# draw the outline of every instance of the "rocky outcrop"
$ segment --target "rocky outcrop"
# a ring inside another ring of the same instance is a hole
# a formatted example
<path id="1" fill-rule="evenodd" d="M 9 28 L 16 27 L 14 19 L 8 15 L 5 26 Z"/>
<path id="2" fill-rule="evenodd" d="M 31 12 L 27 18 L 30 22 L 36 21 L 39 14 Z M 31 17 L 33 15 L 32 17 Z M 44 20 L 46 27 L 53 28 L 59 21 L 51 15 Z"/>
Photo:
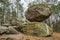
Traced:
<path id="1" fill-rule="evenodd" d="M 29 22 L 31 23 L 21 24 L 19 28 L 18 28 L 20 31 L 21 32 L 24 34 L 35 36 L 45 36 L 52 35 L 53 31 L 51 27 L 50 28 L 47 24 L 40 22 Z"/>
<path id="2" fill-rule="evenodd" d="M 51 7 L 47 7 L 49 6 L 45 4 L 33 4 L 35 5 L 31 5 L 27 10 L 25 14 L 26 18 L 27 19 L 32 22 L 40 22 L 46 19 L 50 16 L 52 12 Z"/>

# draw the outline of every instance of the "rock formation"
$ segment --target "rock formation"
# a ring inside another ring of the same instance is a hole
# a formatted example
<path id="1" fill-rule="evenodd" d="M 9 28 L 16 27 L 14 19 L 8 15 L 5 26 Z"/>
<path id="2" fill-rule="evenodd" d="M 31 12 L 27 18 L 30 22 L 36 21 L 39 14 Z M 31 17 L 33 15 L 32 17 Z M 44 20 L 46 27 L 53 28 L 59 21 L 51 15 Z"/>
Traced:
<path id="1" fill-rule="evenodd" d="M 25 14 L 26 18 L 27 19 L 31 22 L 40 22 L 46 19 L 50 16 L 52 12 L 52 8 L 45 4 L 33 4 L 35 5 L 31 5 L 30 8 L 29 6 Z"/>

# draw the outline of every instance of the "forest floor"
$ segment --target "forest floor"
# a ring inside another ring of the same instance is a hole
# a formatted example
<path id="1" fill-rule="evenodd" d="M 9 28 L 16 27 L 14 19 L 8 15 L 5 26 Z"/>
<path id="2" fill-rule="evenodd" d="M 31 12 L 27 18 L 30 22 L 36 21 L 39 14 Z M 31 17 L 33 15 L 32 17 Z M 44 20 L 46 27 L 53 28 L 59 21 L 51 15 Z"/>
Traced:
<path id="1" fill-rule="evenodd" d="M 57 33 L 55 31 L 51 37 L 38 37 L 32 36 L 24 35 L 20 33 L 21 34 L 15 34 L 5 35 L 7 34 L 3 35 L 0 35 L 0 40 L 60 40 L 60 33 Z"/>

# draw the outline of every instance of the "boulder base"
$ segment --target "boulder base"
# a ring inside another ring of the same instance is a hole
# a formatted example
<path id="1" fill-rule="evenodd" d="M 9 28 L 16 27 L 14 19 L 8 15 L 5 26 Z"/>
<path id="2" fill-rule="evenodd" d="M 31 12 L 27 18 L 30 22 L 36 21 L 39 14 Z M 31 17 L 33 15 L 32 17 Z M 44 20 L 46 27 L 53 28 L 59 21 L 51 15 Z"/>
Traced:
<path id="1" fill-rule="evenodd" d="M 47 36 L 52 35 L 53 31 L 51 27 L 50 28 L 47 24 L 40 22 L 30 22 L 32 23 L 28 23 L 20 25 L 20 30 L 23 34 L 35 36 Z"/>

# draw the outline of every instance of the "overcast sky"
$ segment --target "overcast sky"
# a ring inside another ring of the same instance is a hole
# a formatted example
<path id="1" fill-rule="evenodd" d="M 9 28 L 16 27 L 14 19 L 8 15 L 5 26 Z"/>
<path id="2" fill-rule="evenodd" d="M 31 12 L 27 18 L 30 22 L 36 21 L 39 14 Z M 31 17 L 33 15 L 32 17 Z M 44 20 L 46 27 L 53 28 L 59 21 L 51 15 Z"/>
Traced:
<path id="1" fill-rule="evenodd" d="M 22 6 L 27 9 L 29 7 L 27 7 L 30 1 L 31 2 L 36 0 L 21 0 L 21 3 L 25 4 Z M 57 0 L 59 1 L 60 1 L 60 0 Z"/>
<path id="2" fill-rule="evenodd" d="M 23 7 L 25 11 L 28 7 L 27 7 L 30 1 L 31 2 L 36 0 L 21 0 L 21 3 L 23 3 Z M 13 5 L 16 0 L 10 0 L 12 4 L 13 2 Z M 59 1 L 60 1 L 60 0 L 57 0 Z M 14 6 L 15 6 L 15 5 L 14 4 Z"/>
<path id="3" fill-rule="evenodd" d="M 26 10 L 28 8 L 28 4 L 33 1 L 35 0 L 21 0 L 21 3 L 23 3 L 23 8 Z"/>

